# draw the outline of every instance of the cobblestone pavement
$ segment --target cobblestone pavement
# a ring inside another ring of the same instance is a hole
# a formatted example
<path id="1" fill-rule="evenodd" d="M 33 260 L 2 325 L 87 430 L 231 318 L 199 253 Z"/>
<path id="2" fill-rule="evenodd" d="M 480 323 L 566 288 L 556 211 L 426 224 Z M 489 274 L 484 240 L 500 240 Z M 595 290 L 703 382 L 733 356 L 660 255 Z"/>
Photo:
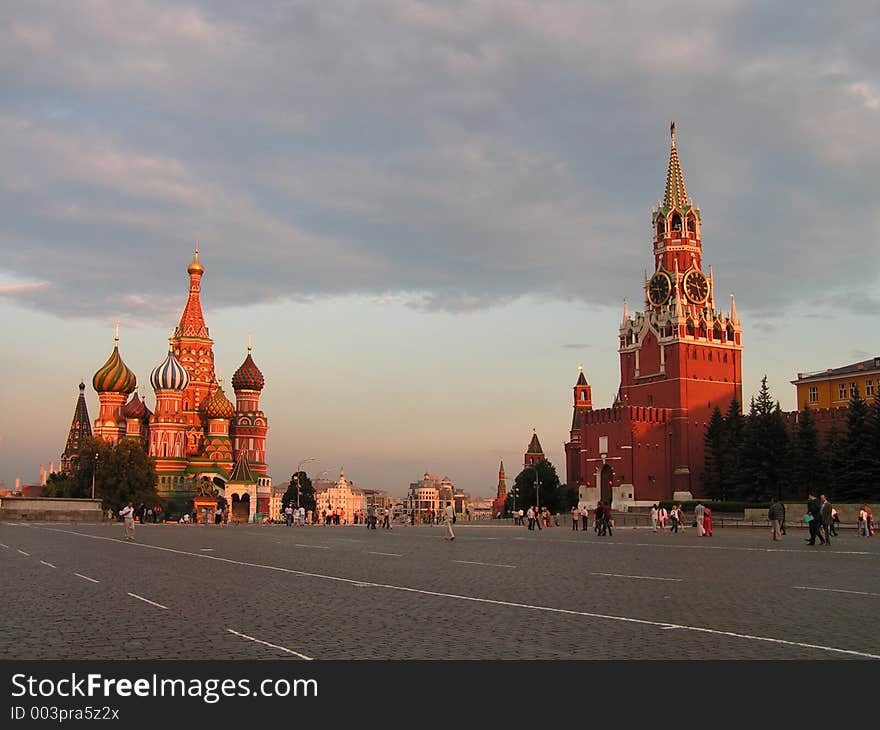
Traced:
<path id="1" fill-rule="evenodd" d="M 647 529 L 617 529 L 612 538 L 558 528 L 533 533 L 517 527 L 456 525 L 456 541 L 445 542 L 443 527 L 396 527 L 391 532 L 360 527 L 333 527 L 137 525 L 134 544 L 122 541 L 122 525 L 18 524 L 0 524 L 0 571 L 5 621 L 0 659 L 265 659 L 274 658 L 357 659 L 765 659 L 880 658 L 880 541 L 845 535 L 828 547 L 808 547 L 799 531 L 774 544 L 765 530 L 716 531 L 713 538 L 699 538 L 693 529 L 678 535 L 654 533 Z"/>

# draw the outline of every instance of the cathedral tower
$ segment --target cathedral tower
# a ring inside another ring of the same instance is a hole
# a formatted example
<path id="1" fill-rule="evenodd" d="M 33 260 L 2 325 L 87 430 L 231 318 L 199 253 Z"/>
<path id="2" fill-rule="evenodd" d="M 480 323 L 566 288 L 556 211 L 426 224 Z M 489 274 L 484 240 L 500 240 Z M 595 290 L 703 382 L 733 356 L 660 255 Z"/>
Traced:
<path id="1" fill-rule="evenodd" d="M 92 433 L 85 396 L 85 385 L 82 381 L 79 385 L 79 394 L 66 445 L 61 457 L 59 469 L 61 473 L 71 473 L 75 468 L 75 463 L 78 457 L 80 444 L 84 438 L 91 437 Z"/>
<path id="2" fill-rule="evenodd" d="M 258 475 L 265 476 L 267 472 L 265 449 L 268 426 L 266 416 L 260 408 L 260 395 L 265 383 L 264 377 L 252 358 L 252 348 L 249 343 L 246 359 L 233 375 L 232 383 L 236 399 L 235 415 L 232 427 L 232 436 L 236 459 L 240 453 L 245 453 L 251 470 Z"/>
<path id="3" fill-rule="evenodd" d="M 152 371 L 150 381 L 155 391 L 156 399 L 155 411 L 150 418 L 150 430 L 149 455 L 155 458 L 155 465 L 159 480 L 159 492 L 164 495 L 183 489 L 187 464 L 186 443 L 187 415 L 183 408 L 184 395 L 190 382 L 188 373 L 170 348 L 165 360 Z"/>
<path id="4" fill-rule="evenodd" d="M 114 349 L 107 361 L 93 376 L 93 387 L 98 394 L 100 405 L 99 415 L 95 422 L 94 432 L 95 436 L 115 445 L 120 441 L 125 432 L 126 426 L 121 410 L 129 394 L 135 390 L 137 383 L 135 374 L 125 365 L 118 351 L 119 335 L 117 322 L 114 340 Z"/>
<path id="5" fill-rule="evenodd" d="M 197 455 L 204 435 L 204 422 L 200 411 L 202 402 L 214 392 L 216 379 L 214 365 L 213 340 L 209 336 L 209 332 L 204 320 L 200 297 L 201 280 L 205 270 L 199 259 L 199 250 L 197 244 L 191 264 L 187 268 L 189 279 L 189 291 L 187 301 L 171 340 L 172 351 L 189 376 L 188 384 L 183 393 L 181 407 L 186 426 L 186 455 Z"/>

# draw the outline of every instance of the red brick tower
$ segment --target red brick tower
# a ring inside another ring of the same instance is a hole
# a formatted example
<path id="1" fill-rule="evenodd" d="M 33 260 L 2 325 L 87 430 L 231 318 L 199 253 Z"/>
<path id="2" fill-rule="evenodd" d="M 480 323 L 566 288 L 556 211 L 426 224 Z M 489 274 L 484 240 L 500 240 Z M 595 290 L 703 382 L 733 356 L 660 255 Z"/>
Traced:
<path id="1" fill-rule="evenodd" d="M 129 394 L 135 390 L 137 383 L 136 375 L 123 363 L 118 351 L 119 334 L 117 322 L 113 351 L 107 361 L 93 376 L 93 386 L 98 394 L 100 405 L 100 411 L 94 426 L 95 437 L 100 438 L 112 444 L 117 444 L 125 433 L 126 427 L 125 420 L 121 412 Z"/>
<path id="2" fill-rule="evenodd" d="M 507 495 L 505 469 L 504 471 L 503 459 L 500 463 L 498 484 L 496 497 L 493 501 L 492 511 L 493 517 L 503 513 Z"/>
<path id="3" fill-rule="evenodd" d="M 545 460 L 545 456 L 536 432 L 533 429 L 533 435 L 526 452 L 524 456 L 524 466 L 527 467 L 538 463 Z"/>
<path id="4" fill-rule="evenodd" d="M 236 398 L 235 414 L 231 429 L 235 458 L 244 451 L 251 469 L 256 474 L 264 477 L 267 473 L 265 451 L 268 423 L 265 415 L 260 408 L 260 395 L 265 383 L 264 376 L 254 362 L 251 353 L 252 348 L 249 342 L 247 357 L 232 377 L 232 383 Z"/>
<path id="5" fill-rule="evenodd" d="M 568 482 L 592 489 L 584 502 L 598 495 L 620 502 L 642 502 L 673 497 L 674 492 L 698 493 L 704 464 L 703 435 L 714 407 L 726 410 L 734 398 L 742 403 L 742 328 L 732 293 L 730 313 L 717 309 L 712 269 L 705 273 L 702 260 L 701 213 L 687 194 L 677 150 L 674 122 L 671 127 L 671 149 L 664 197 L 652 214 L 654 271 L 645 282 L 645 311 L 631 316 L 626 302 L 619 332 L 620 386 L 613 408 L 594 411 L 577 400 L 581 380 L 575 388 L 575 410 L 570 441 L 566 446 Z M 581 396 L 591 400 L 588 391 L 581 391 Z"/>
<path id="6" fill-rule="evenodd" d="M 193 259 L 187 269 L 190 281 L 187 301 L 171 341 L 173 353 L 189 374 L 189 382 L 183 394 L 181 407 L 186 425 L 186 455 L 193 456 L 198 455 L 206 427 L 200 409 L 201 403 L 214 392 L 216 380 L 214 366 L 213 342 L 209 336 L 209 332 L 204 320 L 200 298 L 200 285 L 204 270 L 199 260 L 199 252 L 197 244 Z"/>

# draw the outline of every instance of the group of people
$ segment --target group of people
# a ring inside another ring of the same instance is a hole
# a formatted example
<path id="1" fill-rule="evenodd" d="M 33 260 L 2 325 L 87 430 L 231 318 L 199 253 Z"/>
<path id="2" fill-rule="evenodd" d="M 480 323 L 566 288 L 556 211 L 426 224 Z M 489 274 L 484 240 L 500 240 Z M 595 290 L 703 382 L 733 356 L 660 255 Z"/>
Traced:
<path id="1" fill-rule="evenodd" d="M 807 511 L 804 517 L 809 529 L 809 536 L 805 541 L 810 545 L 815 545 L 818 538 L 820 545 L 830 546 L 832 536 L 837 537 L 837 525 L 840 521 L 836 510 L 827 499 L 826 495 L 822 494 L 818 499 L 812 494 L 808 494 Z"/>
<path id="2" fill-rule="evenodd" d="M 672 505 L 669 510 L 661 504 L 654 504 L 651 508 L 651 517 L 652 529 L 656 532 L 662 532 L 668 530 L 673 533 L 684 532 L 686 525 L 686 518 L 681 504 Z M 699 502 L 694 509 L 693 527 L 696 527 L 698 536 L 703 537 L 709 537 L 713 536 L 712 525 L 712 509 Z"/>
<path id="3" fill-rule="evenodd" d="M 550 511 L 546 507 L 542 509 L 536 506 L 530 506 L 524 515 L 528 522 L 528 529 L 531 530 L 537 529 L 541 531 L 542 527 L 550 527 L 552 518 Z M 523 511 L 519 509 L 519 513 L 515 519 L 515 525 L 519 519 L 518 524 L 523 524 Z M 558 526 L 558 520 L 555 524 Z"/>
<path id="4" fill-rule="evenodd" d="M 863 505 L 859 512 L 858 521 L 858 535 L 864 537 L 872 537 L 874 534 L 874 529 L 873 514 L 868 505 Z"/>

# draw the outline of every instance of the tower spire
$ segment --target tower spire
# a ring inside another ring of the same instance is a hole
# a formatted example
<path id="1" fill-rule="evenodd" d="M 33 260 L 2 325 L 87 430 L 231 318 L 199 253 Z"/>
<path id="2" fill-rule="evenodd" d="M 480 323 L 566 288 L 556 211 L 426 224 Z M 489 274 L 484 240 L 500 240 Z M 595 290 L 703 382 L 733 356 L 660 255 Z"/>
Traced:
<path id="1" fill-rule="evenodd" d="M 737 311 L 736 306 L 735 297 L 732 292 L 730 295 L 731 304 L 730 321 L 735 325 L 739 323 Z"/>
<path id="2" fill-rule="evenodd" d="M 663 203 L 663 207 L 667 210 L 674 208 L 682 210 L 688 205 L 688 198 L 676 146 L 675 131 L 675 124 L 673 120 L 670 126 L 671 146 L 667 177 Z"/>

